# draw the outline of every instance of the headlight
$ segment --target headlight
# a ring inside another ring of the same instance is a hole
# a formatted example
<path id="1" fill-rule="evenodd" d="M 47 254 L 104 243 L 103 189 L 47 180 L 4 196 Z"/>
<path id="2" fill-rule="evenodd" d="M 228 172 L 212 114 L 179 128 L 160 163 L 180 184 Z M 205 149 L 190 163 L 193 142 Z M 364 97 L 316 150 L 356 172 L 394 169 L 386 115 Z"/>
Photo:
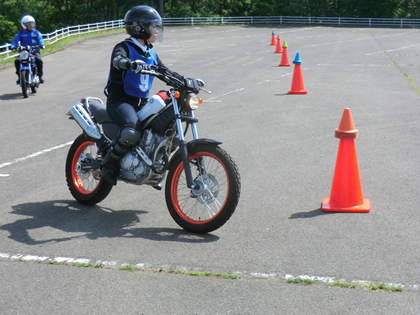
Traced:
<path id="1" fill-rule="evenodd" d="M 29 53 L 25 50 L 23 50 L 19 52 L 19 55 L 21 60 L 25 60 L 28 59 L 29 55 Z"/>
<path id="2" fill-rule="evenodd" d="M 197 96 L 196 94 L 190 93 L 189 96 L 189 105 L 192 110 L 193 110 L 197 109 L 200 104 L 202 104 L 202 99 Z"/>

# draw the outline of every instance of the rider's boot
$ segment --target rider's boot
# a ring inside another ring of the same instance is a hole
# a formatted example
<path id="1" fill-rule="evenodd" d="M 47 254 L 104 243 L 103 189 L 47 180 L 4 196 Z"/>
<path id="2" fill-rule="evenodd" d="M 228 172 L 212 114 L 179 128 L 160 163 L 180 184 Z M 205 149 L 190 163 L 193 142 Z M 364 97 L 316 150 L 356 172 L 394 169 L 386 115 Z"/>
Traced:
<path id="1" fill-rule="evenodd" d="M 111 151 L 110 149 L 104 159 L 101 163 L 101 170 L 103 178 L 110 184 L 115 185 L 117 184 L 117 174 L 119 162 L 121 156 L 118 156 L 113 153 L 113 148 Z"/>
<path id="2" fill-rule="evenodd" d="M 20 83 L 20 77 L 18 74 L 18 80 L 17 78 L 16 84 L 19 85 Z"/>
<path id="3" fill-rule="evenodd" d="M 108 152 L 101 164 L 101 168 L 104 179 L 109 183 L 113 185 L 117 185 L 117 174 L 119 163 L 119 161 L 124 154 L 135 145 L 140 138 L 141 133 L 132 126 L 131 125 L 127 125 L 122 128 L 120 132 L 114 141 L 114 144 L 112 149 L 108 151 Z"/>
<path id="4" fill-rule="evenodd" d="M 43 84 L 45 81 L 43 75 L 41 75 L 39 79 L 41 84 Z"/>

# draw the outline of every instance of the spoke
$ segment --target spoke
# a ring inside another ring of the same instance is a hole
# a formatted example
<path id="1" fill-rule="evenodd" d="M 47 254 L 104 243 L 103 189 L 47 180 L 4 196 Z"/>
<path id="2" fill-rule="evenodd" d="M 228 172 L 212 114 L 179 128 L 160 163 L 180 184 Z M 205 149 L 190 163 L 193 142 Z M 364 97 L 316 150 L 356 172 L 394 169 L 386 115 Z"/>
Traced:
<path id="1" fill-rule="evenodd" d="M 213 217 L 215 214 L 211 208 L 207 203 L 204 203 L 205 208 L 207 208 L 207 212 L 209 215 L 209 217 Z"/>
<path id="2" fill-rule="evenodd" d="M 206 189 L 211 197 L 212 197 L 213 200 L 214 198 L 214 203 L 217 210 L 217 212 L 221 209 L 222 205 L 209 189 Z M 214 212 L 213 214 L 215 214 Z M 207 206 L 207 203 L 206 204 Z"/>
<path id="3" fill-rule="evenodd" d="M 205 185 L 204 190 L 200 195 L 194 197 L 193 193 L 199 193 L 196 191 L 192 191 L 188 188 L 184 169 L 177 180 L 177 195 L 179 210 L 192 221 L 206 221 L 212 219 L 222 210 L 227 198 L 228 186 L 228 176 L 224 167 L 219 160 L 209 155 L 203 155 L 199 154 L 195 159 L 190 161 L 190 164 L 194 181 L 200 182 Z"/>
<path id="4" fill-rule="evenodd" d="M 76 176 L 77 174 L 79 186 L 83 191 L 90 192 L 94 190 L 97 187 L 99 180 L 95 178 L 95 176 L 92 170 L 86 171 L 81 171 L 81 165 L 84 161 L 88 161 L 93 160 L 97 158 L 97 154 L 95 149 L 93 145 L 88 145 L 81 153 L 78 159 L 77 165 L 77 169 L 75 171 Z"/>

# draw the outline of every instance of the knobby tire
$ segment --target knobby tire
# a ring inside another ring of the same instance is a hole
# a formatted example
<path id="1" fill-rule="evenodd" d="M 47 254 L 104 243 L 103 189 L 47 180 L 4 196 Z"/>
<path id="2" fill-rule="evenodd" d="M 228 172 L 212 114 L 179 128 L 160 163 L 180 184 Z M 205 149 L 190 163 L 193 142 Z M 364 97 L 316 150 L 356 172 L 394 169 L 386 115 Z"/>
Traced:
<path id="1" fill-rule="evenodd" d="M 80 168 L 82 160 L 91 161 L 97 158 L 95 147 L 95 144 L 82 133 L 72 144 L 67 155 L 65 172 L 67 184 L 71 194 L 80 203 L 88 205 L 94 205 L 100 202 L 106 198 L 110 192 L 113 186 L 104 180 L 99 169 L 81 170 Z"/>
<path id="2" fill-rule="evenodd" d="M 210 145 L 196 145 L 189 155 L 190 164 L 193 175 L 193 180 L 202 182 L 205 188 L 202 193 L 198 195 L 193 193 L 187 186 L 184 169 L 184 165 L 180 155 L 174 157 L 174 161 L 171 162 L 172 167 L 169 171 L 165 188 L 165 196 L 168 209 L 172 217 L 178 225 L 188 231 L 196 233 L 208 233 L 217 229 L 224 225 L 230 218 L 234 212 L 238 203 L 240 195 L 240 177 L 237 166 L 228 153 L 218 146 Z M 200 172 L 197 161 L 204 161 L 204 170 Z"/>

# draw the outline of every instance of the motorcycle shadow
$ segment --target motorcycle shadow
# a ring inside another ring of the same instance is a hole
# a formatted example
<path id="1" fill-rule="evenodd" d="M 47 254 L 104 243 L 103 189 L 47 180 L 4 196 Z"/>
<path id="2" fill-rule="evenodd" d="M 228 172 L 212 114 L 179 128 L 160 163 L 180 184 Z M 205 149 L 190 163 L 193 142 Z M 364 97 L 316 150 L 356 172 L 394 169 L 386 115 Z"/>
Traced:
<path id="1" fill-rule="evenodd" d="M 12 100 L 21 99 L 23 98 L 22 93 L 23 92 L 19 92 L 17 93 L 12 93 L 0 95 L 0 100 Z"/>
<path id="2" fill-rule="evenodd" d="M 10 234 L 9 238 L 15 241 L 29 245 L 35 245 L 56 242 L 70 241 L 74 239 L 85 238 L 89 239 L 110 238 L 142 238 L 155 241 L 162 241 L 196 243 L 204 243 L 217 241 L 219 237 L 209 234 L 204 235 L 191 233 L 181 229 L 165 228 L 143 228 L 136 226 L 140 221 L 139 216 L 149 212 L 140 210 L 120 210 L 116 211 L 100 206 L 87 206 L 79 204 L 75 201 L 63 200 L 54 200 L 50 201 L 26 203 L 13 206 L 12 214 L 25 216 L 25 218 L 0 226 L 0 230 L 8 230 Z M 55 230 L 70 234 L 78 234 L 75 236 L 55 237 L 58 234 Z M 28 231 L 32 230 L 41 229 L 44 228 L 42 235 L 35 237 L 30 236 L 40 234 Z"/>

